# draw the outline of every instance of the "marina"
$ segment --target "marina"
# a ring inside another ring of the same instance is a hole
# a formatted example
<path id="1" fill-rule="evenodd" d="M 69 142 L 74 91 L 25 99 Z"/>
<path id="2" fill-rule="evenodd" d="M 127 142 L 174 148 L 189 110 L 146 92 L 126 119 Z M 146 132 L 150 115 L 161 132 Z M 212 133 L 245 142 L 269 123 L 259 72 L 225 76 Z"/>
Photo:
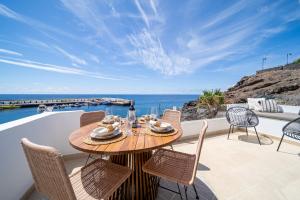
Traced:
<path id="1" fill-rule="evenodd" d="M 111 114 L 118 115 L 122 117 L 126 117 L 128 110 L 128 106 L 119 103 L 122 101 L 114 101 L 111 104 L 111 100 L 119 99 L 126 100 L 134 100 L 137 113 L 138 116 L 151 113 L 151 107 L 156 107 L 160 113 L 165 109 L 175 106 L 179 108 L 186 102 L 197 98 L 197 95 L 131 95 L 121 94 L 117 95 L 111 94 L 2 94 L 0 97 L 0 106 L 6 107 L 4 109 L 0 109 L 0 124 L 45 112 L 59 112 L 81 110 L 88 112 L 102 110 L 107 111 Z M 12 105 L 8 102 L 23 103 L 28 103 L 38 101 L 39 105 L 19 108 L 21 107 Z M 60 104 L 60 100 L 69 100 L 67 104 L 65 101 Z M 95 100 L 97 99 L 101 99 L 101 103 Z M 79 101 L 70 101 L 75 99 Z M 53 100 L 53 103 L 48 101 Z M 41 109 L 38 108 L 41 104 Z M 46 109 L 43 105 L 44 105 L 48 108 Z"/>
<path id="2" fill-rule="evenodd" d="M 55 110 L 55 108 L 74 107 L 88 106 L 109 105 L 129 106 L 131 100 L 119 98 L 66 98 L 64 99 L 47 99 L 39 100 L 35 99 L 31 100 L 1 100 L 0 103 L 0 109 L 9 109 L 22 108 L 31 107 L 48 106 L 52 106 Z"/>

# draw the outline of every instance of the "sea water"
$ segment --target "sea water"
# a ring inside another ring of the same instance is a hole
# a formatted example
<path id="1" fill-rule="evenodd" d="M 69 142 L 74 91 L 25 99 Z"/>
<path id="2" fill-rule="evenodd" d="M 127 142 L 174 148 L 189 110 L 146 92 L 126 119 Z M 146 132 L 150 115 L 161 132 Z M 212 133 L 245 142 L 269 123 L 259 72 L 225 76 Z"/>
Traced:
<path id="1" fill-rule="evenodd" d="M 86 95 L 82 94 L 74 94 L 70 95 L 62 94 L 0 94 L 0 100 L 44 100 L 74 98 L 101 98 L 105 97 L 112 98 L 118 98 L 134 100 L 137 116 L 140 116 L 144 114 L 150 114 L 152 107 L 157 108 L 158 114 L 162 114 L 164 109 L 172 109 L 175 105 L 178 109 L 182 107 L 184 103 L 188 102 L 188 101 L 197 99 L 198 95 L 117 95 L 103 94 L 99 95 L 95 94 L 90 94 Z M 111 114 L 118 115 L 122 117 L 126 117 L 128 110 L 128 106 L 106 105 L 99 105 L 97 106 L 68 107 L 66 107 L 63 109 L 55 109 L 52 111 L 63 111 L 82 110 L 87 111 L 108 110 Z M 32 107 L 28 108 L 21 108 L 9 110 L 0 110 L 0 124 L 33 115 L 38 114 L 37 107 Z"/>

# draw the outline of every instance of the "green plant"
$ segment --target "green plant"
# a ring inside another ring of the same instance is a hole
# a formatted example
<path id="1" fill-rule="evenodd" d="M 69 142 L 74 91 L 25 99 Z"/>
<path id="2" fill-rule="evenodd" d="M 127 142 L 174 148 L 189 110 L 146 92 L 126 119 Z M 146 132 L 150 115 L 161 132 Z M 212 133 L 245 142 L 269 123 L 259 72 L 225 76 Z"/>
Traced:
<path id="1" fill-rule="evenodd" d="M 199 98 L 198 105 L 199 106 L 203 106 L 203 105 L 207 107 L 212 117 L 213 117 L 217 114 L 218 110 L 223 103 L 224 105 L 224 96 L 223 92 L 219 89 L 214 89 L 216 90 L 204 90 L 200 96 Z"/>
<path id="2" fill-rule="evenodd" d="M 218 107 L 223 104 L 224 104 L 224 96 L 223 91 L 222 93 L 220 89 L 217 89 L 213 90 L 204 90 L 202 93 L 199 98 L 199 104 L 206 105 L 210 108 L 214 107 Z"/>
<path id="3" fill-rule="evenodd" d="M 300 58 L 297 59 L 292 63 L 296 64 L 300 64 Z"/>

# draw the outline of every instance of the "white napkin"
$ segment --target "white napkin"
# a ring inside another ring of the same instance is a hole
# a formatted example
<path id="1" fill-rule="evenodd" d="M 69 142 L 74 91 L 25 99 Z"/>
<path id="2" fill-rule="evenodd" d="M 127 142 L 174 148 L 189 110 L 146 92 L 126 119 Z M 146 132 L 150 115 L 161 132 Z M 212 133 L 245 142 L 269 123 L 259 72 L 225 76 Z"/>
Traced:
<path id="1" fill-rule="evenodd" d="M 93 130 L 91 134 L 92 137 L 104 137 L 109 135 L 115 132 L 117 127 L 118 127 L 120 123 L 118 122 L 116 122 L 112 124 L 112 126 L 114 129 L 113 131 L 109 132 L 108 128 L 104 127 L 100 127 Z"/>
<path id="2" fill-rule="evenodd" d="M 161 131 L 170 130 L 172 129 L 172 125 L 168 123 L 164 122 L 161 122 L 160 126 L 158 127 L 159 126 L 155 126 L 155 124 L 157 121 L 150 120 L 149 125 L 150 123 L 151 128 L 152 128 L 157 131 Z"/>

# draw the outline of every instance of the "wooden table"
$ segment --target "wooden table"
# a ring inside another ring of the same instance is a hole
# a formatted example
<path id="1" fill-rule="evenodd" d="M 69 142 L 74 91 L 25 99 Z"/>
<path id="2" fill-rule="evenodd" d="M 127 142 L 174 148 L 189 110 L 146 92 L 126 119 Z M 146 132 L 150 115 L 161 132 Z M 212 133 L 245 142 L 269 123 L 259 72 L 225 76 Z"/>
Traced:
<path id="1" fill-rule="evenodd" d="M 152 155 L 152 151 L 161 147 L 168 146 L 181 137 L 182 133 L 182 130 L 179 123 L 171 123 L 178 131 L 175 135 L 169 136 L 154 136 L 146 134 L 146 126 L 142 124 L 140 128 L 133 129 L 134 134 L 128 136 L 124 139 L 118 142 L 102 145 L 88 145 L 82 141 L 90 134 L 92 130 L 98 127 L 98 123 L 92 123 L 92 124 L 82 127 L 71 134 L 69 138 L 70 144 L 77 150 L 93 154 L 105 154 L 110 155 L 110 160 L 114 163 L 126 166 L 132 169 L 132 175 L 113 196 L 112 199 L 134 199 L 138 200 L 145 199 L 155 200 L 157 193 L 158 179 L 155 177 L 145 173 L 141 170 L 143 165 Z"/>

